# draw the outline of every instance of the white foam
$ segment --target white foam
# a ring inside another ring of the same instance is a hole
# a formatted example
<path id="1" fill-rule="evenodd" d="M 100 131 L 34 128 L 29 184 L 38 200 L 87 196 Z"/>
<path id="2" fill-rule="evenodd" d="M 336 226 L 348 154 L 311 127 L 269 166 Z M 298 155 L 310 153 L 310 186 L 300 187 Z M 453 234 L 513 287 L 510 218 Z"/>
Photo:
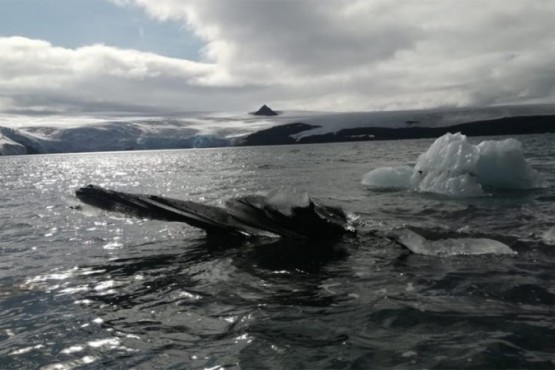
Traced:
<path id="1" fill-rule="evenodd" d="M 501 255 L 513 255 L 517 253 L 503 243 L 492 239 L 482 238 L 451 238 L 436 240 L 428 240 L 419 234 L 409 229 L 401 229 L 394 231 L 393 236 L 396 240 L 414 253 L 423 255 L 434 256 L 476 255 L 490 254 Z"/>
<path id="2" fill-rule="evenodd" d="M 369 172 L 363 178 L 362 183 L 373 188 L 410 188 L 417 191 L 435 193 L 450 196 L 460 197 L 479 196 L 487 194 L 487 188 L 508 189 L 531 189 L 546 186 L 543 178 L 529 165 L 524 156 L 520 142 L 512 138 L 500 141 L 484 141 L 477 145 L 469 143 L 465 135 L 448 133 L 437 139 L 426 152 L 420 155 L 414 168 L 410 170 L 406 167 L 382 167 Z"/>
<path id="3" fill-rule="evenodd" d="M 284 215 L 289 216 L 293 216 L 293 208 L 304 208 L 310 206 L 311 200 L 307 192 L 301 191 L 295 189 L 291 189 L 279 188 L 281 189 L 276 189 L 268 193 L 266 197 L 266 202 L 268 205 Z"/>

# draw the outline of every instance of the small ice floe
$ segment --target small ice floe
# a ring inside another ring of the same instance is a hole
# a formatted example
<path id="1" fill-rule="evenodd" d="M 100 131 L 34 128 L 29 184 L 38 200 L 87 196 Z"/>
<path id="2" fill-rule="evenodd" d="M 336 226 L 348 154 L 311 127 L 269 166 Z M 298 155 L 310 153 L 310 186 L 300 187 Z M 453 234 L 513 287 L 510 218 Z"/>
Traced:
<path id="1" fill-rule="evenodd" d="M 555 246 L 555 226 L 554 226 L 549 229 L 542 235 L 542 239 L 546 244 Z"/>
<path id="2" fill-rule="evenodd" d="M 375 189 L 406 189 L 410 187 L 411 183 L 410 179 L 413 173 L 413 168 L 406 166 L 400 167 L 381 167 L 369 172 L 363 176 L 362 183 L 363 184 Z"/>
<path id="3" fill-rule="evenodd" d="M 524 156 L 521 143 L 517 140 L 511 138 L 499 141 L 484 141 L 477 145 L 469 143 L 466 136 L 459 133 L 455 134 L 448 133 L 437 139 L 426 152 L 420 155 L 414 168 L 406 167 L 383 167 L 372 170 L 363 177 L 362 184 L 375 189 L 411 189 L 416 191 L 434 193 L 457 197 L 470 197 L 487 195 L 487 188 L 502 189 L 531 189 L 545 187 L 546 183 L 540 174 L 528 164 Z"/>
<path id="4" fill-rule="evenodd" d="M 436 256 L 477 255 L 491 254 L 498 255 L 513 255 L 518 253 L 503 243 L 492 239 L 464 237 L 459 238 L 453 237 L 443 239 L 433 240 L 427 239 L 416 232 L 405 228 L 394 231 L 391 236 L 396 241 L 414 253 L 423 255 Z"/>

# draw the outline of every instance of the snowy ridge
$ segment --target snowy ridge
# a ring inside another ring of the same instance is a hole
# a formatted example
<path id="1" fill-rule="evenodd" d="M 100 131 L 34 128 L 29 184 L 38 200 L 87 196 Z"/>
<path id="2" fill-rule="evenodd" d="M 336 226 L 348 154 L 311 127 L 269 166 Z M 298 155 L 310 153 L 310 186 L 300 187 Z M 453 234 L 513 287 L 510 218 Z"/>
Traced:
<path id="1" fill-rule="evenodd" d="M 0 154 L 5 155 L 18 155 L 27 154 L 27 150 L 26 147 L 0 134 Z"/>
<path id="2" fill-rule="evenodd" d="M 130 122 L 107 122 L 98 124 L 90 124 L 74 127 L 51 126 L 35 127 L 24 127 L 17 129 L 10 129 L 0 126 L 0 131 L 5 139 L 0 142 L 0 153 L 5 155 L 12 154 L 41 153 L 57 153 L 111 151 L 190 148 L 228 146 L 231 142 L 225 136 L 211 135 L 185 125 L 162 122 L 142 122 L 138 123 Z M 18 144 L 26 150 L 15 153 L 10 149 L 14 144 Z"/>
<path id="3" fill-rule="evenodd" d="M 301 122 L 322 127 L 310 130 L 294 135 L 294 138 L 298 140 L 304 137 L 329 133 L 334 133 L 344 129 L 370 127 L 398 128 L 417 127 L 425 127 L 432 128 L 452 126 L 465 123 L 505 118 L 555 114 L 555 105 L 528 105 L 524 106 L 507 106 L 475 108 L 438 109 L 403 111 L 365 112 L 343 113 L 332 113 L 323 115 L 307 116 Z"/>
<path id="4" fill-rule="evenodd" d="M 46 149 L 42 146 L 41 140 L 32 135 L 20 130 L 4 127 L 0 127 L 0 155 L 29 154 L 47 153 Z"/>
<path id="5" fill-rule="evenodd" d="M 334 134 L 342 130 L 373 127 L 393 129 L 404 128 L 434 128 L 447 127 L 467 123 L 514 117 L 544 116 L 555 115 L 555 105 L 549 105 L 526 105 L 471 108 L 432 109 L 422 110 L 388 111 L 366 112 L 329 112 L 289 111 L 281 112 L 280 116 L 259 118 L 246 115 L 228 116 L 224 113 L 220 115 L 221 119 L 232 119 L 236 121 L 244 120 L 245 125 L 261 124 L 260 129 L 295 123 L 301 123 L 316 127 L 290 136 L 296 141 L 313 136 L 329 134 Z"/>
<path id="6" fill-rule="evenodd" d="M 177 114 L 170 117 L 115 117 L 108 115 L 91 117 L 49 116 L 34 117 L 12 116 L 0 116 L 0 155 L 134 150 L 196 148 L 216 147 L 246 144 L 243 140 L 253 134 L 293 124 L 302 125 L 294 131 L 278 130 L 270 135 L 281 135 L 280 143 L 317 142 L 324 135 L 334 135 L 344 130 L 363 130 L 367 128 L 382 128 L 386 130 L 447 127 L 464 123 L 512 117 L 543 116 L 555 115 L 555 105 L 535 105 L 437 110 L 333 113 L 329 112 L 283 111 L 278 116 L 263 117 L 242 113 L 195 113 Z M 359 135 L 355 133 L 350 136 L 336 137 L 336 141 L 347 139 L 372 139 L 372 134 Z M 249 145 L 268 145 L 264 142 L 260 143 L 245 141 Z"/>

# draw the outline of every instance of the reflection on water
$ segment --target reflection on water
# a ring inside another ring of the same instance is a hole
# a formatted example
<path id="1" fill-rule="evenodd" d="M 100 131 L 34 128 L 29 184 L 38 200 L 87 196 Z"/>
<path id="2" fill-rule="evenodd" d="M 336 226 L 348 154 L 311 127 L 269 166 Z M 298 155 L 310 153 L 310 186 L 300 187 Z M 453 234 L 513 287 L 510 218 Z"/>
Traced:
<path id="1" fill-rule="evenodd" d="M 52 294 L 58 297 L 71 298 L 74 305 L 94 314 L 95 318 L 79 326 L 80 329 L 91 330 L 100 335 L 103 330 L 107 336 L 81 343 L 76 342 L 60 350 L 58 356 L 80 357 L 73 360 L 53 364 L 50 368 L 72 368 L 95 362 L 99 359 L 98 353 L 115 353 L 123 362 L 131 352 L 134 360 L 127 364 L 134 366 L 143 361 L 147 362 L 165 353 L 176 351 L 184 352 L 200 366 L 211 366 L 209 362 L 221 359 L 210 351 L 204 352 L 199 347 L 220 347 L 226 354 L 230 347 L 237 353 L 254 339 L 245 329 L 253 323 L 261 308 L 282 305 L 292 305 L 312 307 L 326 307 L 338 300 L 323 282 L 327 277 L 325 270 L 327 263 L 340 261 L 348 256 L 346 248 L 351 247 L 348 242 L 331 245 L 312 245 L 308 243 L 291 243 L 276 239 L 244 241 L 236 240 L 230 245 L 227 239 L 203 239 L 180 245 L 166 243 L 178 253 L 159 254 L 129 258 L 118 258 L 96 265 L 74 267 L 28 278 L 19 288 L 22 292 L 31 291 Z M 45 350 L 48 343 L 17 349 L 8 355 L 19 356 L 34 350 Z M 144 345 L 148 345 L 149 351 L 145 353 Z M 186 249 L 186 253 L 180 253 L 180 249 Z"/>
<path id="2" fill-rule="evenodd" d="M 545 152 L 550 142 L 533 137 L 523 139 L 527 157 L 551 180 L 551 188 L 532 192 L 507 193 L 479 199 L 455 200 L 408 192 L 372 192 L 360 185 L 360 177 L 374 167 L 409 164 L 430 141 L 405 141 L 406 155 L 398 153 L 398 143 L 359 143 L 286 147 L 0 158 L 1 181 L 10 194 L 0 208 L 0 355 L 2 368 L 74 369 L 79 368 L 213 368 L 230 366 L 261 368 L 553 368 L 555 356 L 550 339 L 555 338 L 553 270 L 555 250 L 541 238 L 555 223 L 553 183 L 555 163 Z M 202 232 L 180 224 L 128 219 L 79 206 L 72 194 L 76 188 L 92 182 L 125 191 L 144 192 L 217 204 L 228 198 L 285 185 L 305 189 L 322 201 L 339 205 L 356 213 L 360 236 L 329 244 L 299 244 L 270 239 L 249 240 L 206 239 Z M 457 231 L 496 238 L 518 251 L 520 255 L 440 258 L 415 255 L 377 234 L 393 226 L 413 225 L 427 232 L 426 237 Z"/>

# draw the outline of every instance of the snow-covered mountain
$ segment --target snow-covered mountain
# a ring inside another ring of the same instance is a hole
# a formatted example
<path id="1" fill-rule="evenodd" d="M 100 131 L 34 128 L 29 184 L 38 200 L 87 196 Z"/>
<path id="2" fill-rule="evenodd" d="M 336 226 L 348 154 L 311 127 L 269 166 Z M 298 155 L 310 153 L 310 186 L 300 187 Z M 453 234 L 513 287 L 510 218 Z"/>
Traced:
<path id="1" fill-rule="evenodd" d="M 263 144 L 274 142 L 267 139 L 273 135 L 284 136 L 276 143 L 313 142 L 329 140 L 330 136 L 349 131 L 349 135 L 335 136 L 335 142 L 345 138 L 356 139 L 371 139 L 372 135 L 363 130 L 374 128 L 410 130 L 417 128 L 440 128 L 475 122 L 515 117 L 555 116 L 555 105 L 516 106 L 400 111 L 337 113 L 333 112 L 285 111 L 276 116 L 256 116 L 249 114 L 217 113 L 191 113 L 166 117 L 119 117 L 101 116 L 91 117 L 47 116 L 40 117 L 0 116 L 0 153 L 5 155 L 20 154 L 53 153 L 190 148 L 201 148 L 248 144 Z M 262 134 L 266 141 L 245 140 Z"/>
<path id="2" fill-rule="evenodd" d="M 0 146 L 1 154 L 6 155 L 16 155 L 27 154 L 27 150 L 26 147 L 2 135 L 0 135 Z"/>

